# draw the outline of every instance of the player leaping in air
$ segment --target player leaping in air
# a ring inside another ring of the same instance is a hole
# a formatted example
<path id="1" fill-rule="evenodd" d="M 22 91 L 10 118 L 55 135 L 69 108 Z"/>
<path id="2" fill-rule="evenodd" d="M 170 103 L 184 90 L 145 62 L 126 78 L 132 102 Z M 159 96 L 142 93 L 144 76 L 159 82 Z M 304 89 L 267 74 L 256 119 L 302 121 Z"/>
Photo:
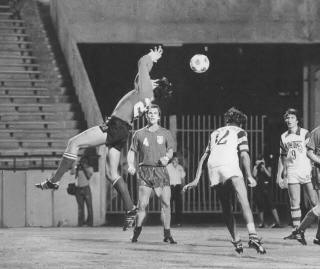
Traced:
<path id="1" fill-rule="evenodd" d="M 67 147 L 57 169 L 50 178 L 36 185 L 39 189 L 58 189 L 61 178 L 73 165 L 77 158 L 79 148 L 98 146 L 105 143 L 107 148 L 106 169 L 107 177 L 123 200 L 126 213 L 125 223 L 123 229 L 125 230 L 134 224 L 137 209 L 132 200 L 128 191 L 127 184 L 118 172 L 118 168 L 120 161 L 120 153 L 122 148 L 126 145 L 133 119 L 142 116 L 151 102 L 155 97 L 167 94 L 170 85 L 166 79 L 152 80 L 149 74 L 153 66 L 162 56 L 163 50 L 161 45 L 150 50 L 150 52 L 139 59 L 138 64 L 138 73 L 135 78 L 134 83 L 134 89 L 125 94 L 116 106 L 110 118 L 100 126 L 93 127 L 69 139 Z"/>
<path id="2" fill-rule="evenodd" d="M 232 208 L 230 199 L 233 191 L 235 191 L 242 208 L 243 215 L 245 219 L 249 236 L 249 247 L 254 249 L 261 254 L 265 254 L 266 251 L 257 235 L 251 210 L 247 195 L 247 191 L 243 175 L 239 165 L 239 156 L 240 162 L 244 169 L 245 176 L 249 182 L 249 186 L 253 187 L 257 184 L 252 176 L 250 166 L 249 148 L 248 146 L 247 133 L 240 127 L 246 123 L 247 116 L 240 111 L 232 107 L 224 114 L 225 126 L 213 131 L 210 137 L 209 143 L 199 163 L 196 174 L 195 179 L 184 187 L 183 191 L 196 187 L 200 179 L 202 171 L 202 166 L 207 157 L 209 156 L 207 164 L 210 183 L 212 187 L 216 187 L 217 193 L 222 206 L 223 213 L 226 224 L 232 238 L 232 242 L 237 252 L 242 254 L 243 250 L 242 242 L 239 235 L 236 230 L 236 225 L 234 217 L 232 213 Z"/>

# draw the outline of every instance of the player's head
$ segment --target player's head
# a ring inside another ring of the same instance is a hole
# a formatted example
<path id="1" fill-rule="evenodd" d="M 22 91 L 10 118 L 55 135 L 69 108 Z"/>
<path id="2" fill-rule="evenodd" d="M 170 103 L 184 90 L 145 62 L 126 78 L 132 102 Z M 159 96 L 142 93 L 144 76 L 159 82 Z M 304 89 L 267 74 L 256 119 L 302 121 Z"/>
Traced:
<path id="1" fill-rule="evenodd" d="M 229 109 L 224 115 L 225 124 L 232 124 L 236 125 L 240 127 L 245 125 L 247 121 L 247 117 L 244 113 L 237 109 L 233 107 Z"/>
<path id="2" fill-rule="evenodd" d="M 172 83 L 170 83 L 168 79 L 166 77 L 162 77 L 161 79 L 156 80 L 156 82 L 157 86 L 155 87 L 153 91 L 154 91 L 154 99 L 160 99 L 167 98 L 171 96 L 173 92 L 172 87 Z"/>
<path id="3" fill-rule="evenodd" d="M 284 120 L 287 125 L 288 129 L 296 128 L 298 126 L 299 120 L 299 114 L 297 110 L 293 108 L 288 108 L 284 114 Z"/>
<path id="4" fill-rule="evenodd" d="M 146 118 L 148 122 L 149 125 L 154 125 L 159 123 L 161 115 L 161 111 L 160 107 L 156 104 L 151 104 L 148 109 L 146 113 Z"/>

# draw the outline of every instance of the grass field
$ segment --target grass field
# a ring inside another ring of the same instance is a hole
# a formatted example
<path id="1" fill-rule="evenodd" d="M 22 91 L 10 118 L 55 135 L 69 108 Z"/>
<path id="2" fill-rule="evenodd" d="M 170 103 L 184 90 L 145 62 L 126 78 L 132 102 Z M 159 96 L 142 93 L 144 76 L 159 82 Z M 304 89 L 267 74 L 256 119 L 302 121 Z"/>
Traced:
<path id="1" fill-rule="evenodd" d="M 120 227 L 73 228 L 64 227 L 58 228 L 13 228 L 0 230 L 0 268 L 21 268 L 25 269 L 32 268 L 111 268 L 142 268 L 146 269 L 167 268 L 265 268 L 273 269 L 278 268 L 320 268 L 320 246 L 311 244 L 316 228 L 309 229 L 306 234 L 308 246 L 301 246 L 295 241 L 286 241 L 281 239 L 292 231 L 290 227 L 278 229 L 258 229 L 259 235 L 263 237 L 264 246 L 268 250 L 266 255 L 257 254 L 255 250 L 247 248 L 247 233 L 245 228 L 239 228 L 245 245 L 244 253 L 240 255 L 235 252 L 226 229 L 221 226 L 186 226 L 172 229 L 172 234 L 179 244 L 173 245 L 162 242 L 162 226 L 149 226 L 143 228 L 139 241 L 135 243 L 130 243 L 131 230 L 124 233 Z"/>

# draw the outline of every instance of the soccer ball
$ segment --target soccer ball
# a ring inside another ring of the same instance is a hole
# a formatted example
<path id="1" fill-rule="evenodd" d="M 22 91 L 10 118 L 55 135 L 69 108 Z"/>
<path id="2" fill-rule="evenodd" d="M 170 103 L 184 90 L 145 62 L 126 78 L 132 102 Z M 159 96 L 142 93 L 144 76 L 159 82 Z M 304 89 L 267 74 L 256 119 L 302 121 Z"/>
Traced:
<path id="1" fill-rule="evenodd" d="M 210 62 L 207 56 L 202 54 L 195 54 L 190 60 L 190 67 L 194 72 L 199 73 L 203 73 L 207 71 L 209 67 L 210 63 Z"/>

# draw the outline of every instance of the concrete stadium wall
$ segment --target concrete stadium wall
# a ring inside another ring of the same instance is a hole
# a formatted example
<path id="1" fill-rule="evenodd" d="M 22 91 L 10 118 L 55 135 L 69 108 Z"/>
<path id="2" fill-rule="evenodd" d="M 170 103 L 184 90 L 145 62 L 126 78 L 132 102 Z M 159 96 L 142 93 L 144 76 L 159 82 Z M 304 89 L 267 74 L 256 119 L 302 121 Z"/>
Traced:
<path id="1" fill-rule="evenodd" d="M 320 23 L 318 19 L 320 11 L 320 2 L 316 0 L 199 0 L 97 0 L 51 0 L 53 8 L 58 10 L 52 18 L 56 18 L 62 14 L 68 19 L 68 23 L 62 27 L 68 27 L 68 32 L 79 42 L 87 42 L 102 43 L 106 42 L 145 43 L 236 43 L 242 42 L 249 43 L 307 43 L 320 41 Z"/>
<path id="2" fill-rule="evenodd" d="M 74 182 L 74 177 L 68 174 L 64 176 L 61 182 L 59 190 L 55 191 L 42 191 L 34 187 L 35 184 L 51 175 L 52 171 L 44 171 L 30 170 L 17 172 L 5 171 L 0 171 L 0 221 L 1 227 L 14 227 L 37 226 L 47 227 L 60 225 L 67 226 L 77 226 L 77 205 L 75 197 L 67 194 L 66 189 L 69 182 Z M 94 225 L 101 225 L 105 223 L 104 205 L 101 205 L 100 190 L 100 181 L 99 174 L 96 172 L 90 181 L 90 186 L 92 191 L 93 203 Z"/>

